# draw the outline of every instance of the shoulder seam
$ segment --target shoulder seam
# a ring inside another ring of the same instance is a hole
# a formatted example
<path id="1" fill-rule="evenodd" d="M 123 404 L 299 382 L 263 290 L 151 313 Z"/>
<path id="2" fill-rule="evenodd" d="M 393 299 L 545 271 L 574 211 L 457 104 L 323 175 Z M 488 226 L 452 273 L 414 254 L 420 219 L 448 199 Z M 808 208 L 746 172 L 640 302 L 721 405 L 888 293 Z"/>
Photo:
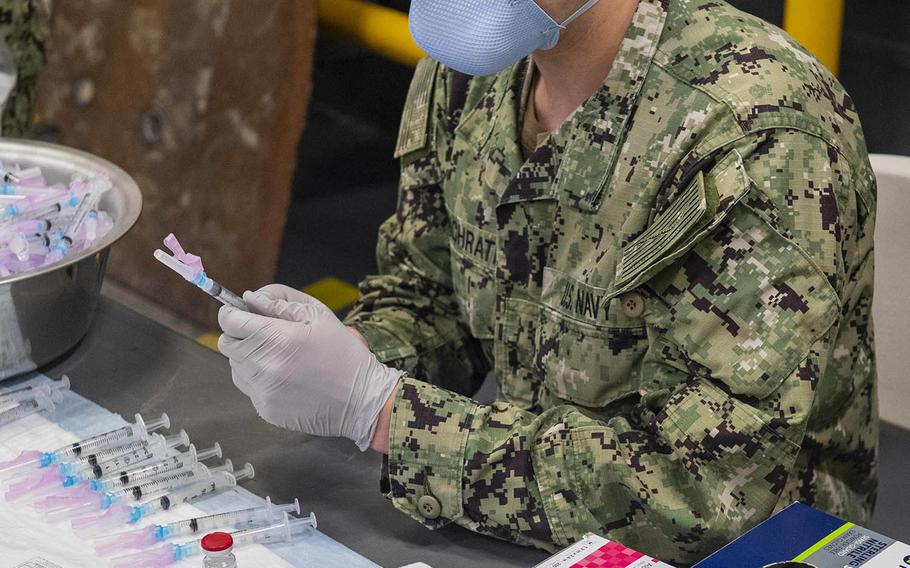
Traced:
<path id="1" fill-rule="evenodd" d="M 677 81 L 694 90 L 697 90 L 717 103 L 726 107 L 737 126 L 744 134 L 748 133 L 737 118 L 735 110 L 731 107 L 728 101 L 719 98 L 709 91 L 699 86 L 694 85 L 689 81 L 684 78 L 673 69 L 667 65 L 662 61 L 655 58 L 652 63 L 665 72 Z M 666 58 L 668 54 L 658 47 L 656 52 Z M 731 93 L 729 93 L 731 98 L 738 98 Z"/>
<path id="2" fill-rule="evenodd" d="M 770 124 L 748 129 L 744 127 L 736 111 L 727 100 L 720 98 L 713 93 L 700 86 L 694 85 L 661 60 L 655 59 L 654 64 L 677 81 L 689 87 L 702 93 L 717 103 L 727 107 L 731 117 L 743 135 L 750 135 L 766 131 L 781 130 L 796 130 L 815 137 L 819 139 L 836 150 L 842 157 L 847 158 L 841 145 L 820 131 L 814 131 L 807 128 L 783 123 L 777 124 Z M 729 95 L 731 99 L 740 100 L 736 95 L 719 87 L 718 89 Z M 665 58 L 670 56 L 659 48 L 657 52 Z"/>

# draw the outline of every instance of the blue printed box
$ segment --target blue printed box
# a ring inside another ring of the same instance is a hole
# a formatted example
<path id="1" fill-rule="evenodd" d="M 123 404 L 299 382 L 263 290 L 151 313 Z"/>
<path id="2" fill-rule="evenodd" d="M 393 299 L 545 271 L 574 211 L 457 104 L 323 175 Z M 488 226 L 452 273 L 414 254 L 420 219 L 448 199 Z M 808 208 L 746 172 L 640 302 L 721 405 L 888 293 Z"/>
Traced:
<path id="1" fill-rule="evenodd" d="M 895 540 L 821 512 L 800 503 L 794 503 L 693 567 L 700 568 L 910 568 L 910 545 Z"/>

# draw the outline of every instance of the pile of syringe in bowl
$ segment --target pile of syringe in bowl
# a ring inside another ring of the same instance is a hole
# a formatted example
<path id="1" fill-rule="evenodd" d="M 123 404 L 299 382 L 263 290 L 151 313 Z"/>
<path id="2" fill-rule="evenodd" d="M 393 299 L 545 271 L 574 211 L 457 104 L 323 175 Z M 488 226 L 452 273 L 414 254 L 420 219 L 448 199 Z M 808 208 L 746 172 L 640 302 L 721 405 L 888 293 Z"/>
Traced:
<path id="1" fill-rule="evenodd" d="M 48 184 L 40 168 L 12 168 L 15 172 L 6 169 L 0 164 L 0 272 L 0 277 L 23 273 L 60 261 L 69 254 L 89 248 L 113 227 L 113 221 L 108 214 L 96 208 L 100 200 L 113 184 L 102 172 L 89 176 L 74 174 L 68 183 Z"/>
<path id="2" fill-rule="evenodd" d="M 96 552 L 103 557 L 135 550 L 141 551 L 114 560 L 114 566 L 167 566 L 188 556 L 201 553 L 200 540 L 179 544 L 166 541 L 201 534 L 217 528 L 232 528 L 235 545 L 287 541 L 316 526 L 315 515 L 299 518 L 290 514 L 300 514 L 299 504 L 274 505 L 268 498 L 262 506 L 164 524 L 135 528 L 143 519 L 206 495 L 232 488 L 255 475 L 251 463 L 235 471 L 230 458 L 215 466 L 205 465 L 204 461 L 223 456 L 218 442 L 208 449 L 197 450 L 184 429 L 173 435 L 162 435 L 159 430 L 171 428 L 167 413 L 147 422 L 137 413 L 133 423 L 50 451 L 24 451 L 12 460 L 0 463 L 0 484 L 5 485 L 5 498 L 8 503 L 32 507 L 50 523 L 67 522 L 81 538 L 96 538 Z M 69 380 L 65 377 L 59 381 L 18 390 L 0 396 L 0 407 L 12 406 L 6 412 L 21 409 L 4 420 L 0 411 L 0 427 L 29 414 L 40 412 L 53 412 L 53 401 L 60 401 L 62 392 L 69 389 Z"/>

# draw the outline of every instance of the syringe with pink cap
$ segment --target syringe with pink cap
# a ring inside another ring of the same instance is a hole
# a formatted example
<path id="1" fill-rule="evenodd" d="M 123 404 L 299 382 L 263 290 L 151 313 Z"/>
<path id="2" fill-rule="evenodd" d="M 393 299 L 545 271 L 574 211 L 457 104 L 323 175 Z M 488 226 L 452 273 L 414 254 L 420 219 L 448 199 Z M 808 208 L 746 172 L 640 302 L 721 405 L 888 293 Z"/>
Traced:
<path id="1" fill-rule="evenodd" d="M 10 204 L 0 208 L 0 226 L 12 224 L 30 218 L 44 218 L 56 215 L 65 209 L 74 209 L 82 202 L 83 196 L 71 191 L 68 195 L 58 196 L 54 195 L 29 198 L 23 202 Z"/>
<path id="2" fill-rule="evenodd" d="M 145 498 L 156 496 L 202 481 L 208 481 L 218 472 L 233 472 L 233 463 L 227 458 L 222 466 L 210 467 L 198 462 L 184 470 L 168 473 L 145 481 L 137 485 L 114 491 L 99 493 L 90 490 L 70 496 L 51 496 L 32 504 L 35 509 L 44 512 L 48 521 L 52 522 L 65 519 L 71 519 L 102 514 L 117 504 L 139 502 Z"/>
<path id="3" fill-rule="evenodd" d="M 169 436 L 153 433 L 149 438 L 95 453 L 90 461 L 77 461 L 61 463 L 58 467 L 37 472 L 10 485 L 5 495 L 6 501 L 17 501 L 27 497 L 35 497 L 62 490 L 67 479 L 76 476 L 90 476 L 95 480 L 107 474 L 159 460 L 164 459 L 172 448 L 189 445 L 189 436 L 182 430 L 177 434 Z M 64 497 L 74 499 L 82 495 L 72 490 Z"/>
<path id="4" fill-rule="evenodd" d="M 212 458 L 222 458 L 222 450 L 220 444 L 216 442 L 212 447 L 197 451 L 194 445 L 190 444 L 187 451 L 170 455 L 162 460 L 137 467 L 132 469 L 109 473 L 97 479 L 89 479 L 87 475 L 84 479 L 68 478 L 64 481 L 64 485 L 73 485 L 81 481 L 87 481 L 89 489 L 96 492 L 114 491 L 137 485 L 151 479 L 188 468 L 198 462 L 202 462 Z"/>
<path id="5" fill-rule="evenodd" d="M 266 496 L 266 503 L 260 506 L 187 519 L 166 524 L 154 524 L 131 531 L 112 535 L 96 540 L 96 552 L 102 556 L 110 556 L 124 551 L 148 548 L 163 542 L 183 537 L 195 535 L 216 529 L 231 528 L 242 530 L 281 521 L 284 513 L 300 515 L 300 502 L 296 498 L 291 504 L 273 504 L 270 498 Z M 316 527 L 315 517 L 311 512 L 310 517 L 313 521 L 312 527 Z"/>
<path id="6" fill-rule="evenodd" d="M 129 444 L 134 442 L 147 440 L 150 434 L 157 430 L 170 427 L 169 417 L 164 412 L 160 418 L 146 422 L 139 413 L 135 415 L 135 422 L 61 447 L 49 452 L 30 450 L 23 451 L 14 459 L 0 463 L 0 479 L 6 479 L 68 461 L 90 461 L 93 456 L 97 462 L 96 452 Z"/>
<path id="7" fill-rule="evenodd" d="M 154 257 L 184 278 L 223 304 L 246 311 L 250 310 L 241 297 L 225 288 L 206 274 L 200 257 L 186 252 L 172 232 L 164 240 L 164 245 L 172 251 L 173 257 L 160 249 L 154 250 Z"/>
<path id="8" fill-rule="evenodd" d="M 285 512 L 281 521 L 262 527 L 249 529 L 230 533 L 235 547 L 256 544 L 270 544 L 282 542 L 287 542 L 316 527 L 316 520 L 314 515 L 302 518 L 292 516 Z M 191 556 L 195 556 L 201 553 L 201 540 L 197 540 L 182 544 L 169 544 L 145 551 L 121 557 L 114 559 L 114 568 L 134 568 L 139 566 L 146 568 L 164 568 Z"/>
<path id="9" fill-rule="evenodd" d="M 251 464 L 246 463 L 243 468 L 235 472 L 226 470 L 216 471 L 212 467 L 212 475 L 208 478 L 170 491 L 153 499 L 132 506 L 122 503 L 115 504 L 105 513 L 99 517 L 90 517 L 72 520 L 72 528 L 83 537 L 121 525 L 137 523 L 153 514 L 168 510 L 174 506 L 220 491 L 233 488 L 240 482 L 255 477 L 255 470 Z"/>

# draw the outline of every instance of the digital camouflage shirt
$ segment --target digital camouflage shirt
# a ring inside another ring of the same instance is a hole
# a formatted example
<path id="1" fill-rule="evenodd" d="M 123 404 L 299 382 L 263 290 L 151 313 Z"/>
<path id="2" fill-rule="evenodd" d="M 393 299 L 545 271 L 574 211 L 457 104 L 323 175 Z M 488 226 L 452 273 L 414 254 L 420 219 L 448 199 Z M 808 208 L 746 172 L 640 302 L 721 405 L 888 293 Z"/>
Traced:
<path id="1" fill-rule="evenodd" d="M 433 528 L 453 522 L 480 533 L 553 551 L 591 531 L 681 566 L 692 564 L 796 499 L 860 524 L 868 519 L 875 500 L 878 426 L 871 319 L 875 186 L 854 104 L 831 74 L 780 30 L 718 1 L 642 0 L 608 78 L 594 95 L 525 161 L 519 146 L 521 89 L 527 61 L 490 77 L 466 78 L 427 58 L 419 64 L 410 90 L 397 149 L 402 165 L 398 211 L 381 227 L 378 251 L 380 274 L 363 280 L 361 300 L 348 319 L 382 360 L 408 371 L 395 401 L 387 467 L 389 495 L 396 507 Z M 499 400 L 488 407 L 468 398 L 491 369 L 498 380 Z"/>

